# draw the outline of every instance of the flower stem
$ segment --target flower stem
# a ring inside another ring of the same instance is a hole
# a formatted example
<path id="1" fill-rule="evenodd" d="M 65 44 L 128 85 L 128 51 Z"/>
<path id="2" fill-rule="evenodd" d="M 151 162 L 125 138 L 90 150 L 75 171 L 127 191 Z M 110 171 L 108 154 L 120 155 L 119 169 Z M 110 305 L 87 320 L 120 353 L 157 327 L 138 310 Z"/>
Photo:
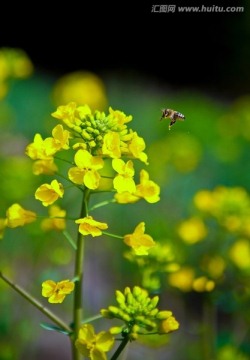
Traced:
<path id="1" fill-rule="evenodd" d="M 205 298 L 203 305 L 203 328 L 201 341 L 202 345 L 203 358 L 204 360 L 208 360 L 214 358 L 215 358 L 215 350 L 216 328 L 216 310 L 214 306 L 207 300 Z"/>
<path id="2" fill-rule="evenodd" d="M 41 303 L 19 285 L 13 283 L 13 282 L 0 272 L 0 277 L 17 292 L 27 300 L 41 312 L 45 315 L 56 324 L 63 330 L 65 330 L 68 334 L 72 334 L 72 329 L 58 317 Z"/>
<path id="3" fill-rule="evenodd" d="M 127 335 L 122 341 L 116 351 L 113 355 L 111 359 L 111 360 L 115 360 L 119 358 L 118 357 L 124 349 L 129 341 L 129 337 Z"/>
<path id="4" fill-rule="evenodd" d="M 81 326 L 83 314 L 82 300 L 83 296 L 83 280 L 84 258 L 84 238 L 78 231 L 77 240 L 77 245 L 75 263 L 75 270 L 74 277 L 78 280 L 75 282 L 74 301 L 73 317 L 74 327 L 74 333 L 72 339 L 72 350 L 73 360 L 79 360 L 82 358 L 80 353 L 75 346 L 75 342 L 78 336 L 78 333 Z M 88 202 L 90 193 L 88 189 L 85 189 L 83 198 L 81 211 L 80 216 L 80 219 L 88 215 Z"/>
<path id="5" fill-rule="evenodd" d="M 102 231 L 102 235 L 103 233 L 104 235 L 119 239 L 123 239 L 123 236 L 118 235 L 107 232 L 106 231 Z"/>

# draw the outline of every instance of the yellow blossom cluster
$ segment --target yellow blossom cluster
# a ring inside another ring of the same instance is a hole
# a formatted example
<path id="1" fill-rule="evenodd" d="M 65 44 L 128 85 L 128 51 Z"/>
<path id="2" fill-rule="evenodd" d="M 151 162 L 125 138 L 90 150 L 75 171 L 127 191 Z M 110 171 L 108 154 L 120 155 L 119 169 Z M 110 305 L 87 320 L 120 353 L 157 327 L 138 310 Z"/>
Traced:
<path id="1" fill-rule="evenodd" d="M 88 192 L 89 196 L 94 192 L 102 191 L 104 181 L 110 181 L 108 190 L 114 193 L 114 201 L 121 204 L 133 203 L 142 199 L 150 203 L 154 203 L 160 200 L 160 187 L 150 179 L 149 173 L 144 169 L 140 169 L 139 181 L 136 181 L 136 170 L 134 160 L 136 159 L 147 165 L 147 156 L 144 151 L 146 146 L 143 138 L 126 125 L 132 121 L 132 115 L 127 116 L 121 111 L 110 108 L 108 114 L 98 111 L 92 111 L 88 105 L 78 106 L 74 101 L 66 105 L 60 106 L 51 115 L 60 122 L 52 129 L 51 136 L 45 138 L 39 133 L 35 134 L 33 141 L 26 148 L 26 155 L 33 160 L 33 174 L 38 175 L 50 175 L 54 177 L 51 182 L 41 184 L 35 191 L 35 199 L 41 202 L 43 206 L 48 208 L 48 217 L 41 222 L 42 230 L 64 230 L 66 226 L 66 211 L 54 203 L 63 198 L 67 189 L 67 183 L 78 188 L 83 192 Z M 1 235 L 6 227 L 13 227 L 22 226 L 34 221 L 38 218 L 35 213 L 25 209 L 20 204 L 14 204 L 6 211 L 6 217 L 0 220 Z M 150 235 L 145 234 L 145 225 L 142 221 L 137 226 L 132 234 L 125 235 L 123 239 L 125 244 L 132 248 L 137 255 L 148 255 L 148 250 L 156 244 Z M 101 236 L 108 225 L 95 219 L 87 213 L 82 217 L 74 220 L 79 227 L 79 231 L 82 235 Z M 67 164 L 66 175 L 60 172 L 60 160 Z"/>

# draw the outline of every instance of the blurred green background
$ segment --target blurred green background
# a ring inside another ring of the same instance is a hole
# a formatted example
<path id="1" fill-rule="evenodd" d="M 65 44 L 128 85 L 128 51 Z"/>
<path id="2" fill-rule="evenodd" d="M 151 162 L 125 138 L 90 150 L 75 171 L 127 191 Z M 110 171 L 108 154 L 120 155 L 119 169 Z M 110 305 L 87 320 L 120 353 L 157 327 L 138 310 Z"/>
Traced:
<path id="1" fill-rule="evenodd" d="M 34 199 L 34 192 L 41 183 L 41 178 L 32 175 L 32 163 L 24 154 L 25 146 L 33 141 L 35 132 L 50 137 L 51 129 L 58 123 L 50 115 L 57 106 L 75 99 L 106 111 L 109 105 L 134 117 L 130 127 L 145 139 L 149 163 L 147 168 L 153 181 L 161 185 L 161 201 L 155 204 L 142 202 L 126 205 L 113 205 L 95 210 L 96 217 L 104 218 L 112 232 L 120 234 L 128 233 L 141 221 L 145 221 L 147 231 L 160 246 L 146 258 L 136 259 L 124 245 L 106 237 L 88 241 L 86 251 L 85 306 L 87 315 L 92 316 L 108 305 L 114 303 L 114 290 L 140 284 L 153 293 L 160 294 L 160 307 L 170 309 L 180 323 L 180 329 L 166 338 L 141 340 L 130 344 L 127 351 L 127 359 L 228 360 L 250 360 L 250 313 L 249 309 L 250 293 L 249 279 L 250 271 L 250 173 L 249 150 L 250 133 L 249 52 L 249 9 L 245 3 L 245 12 L 241 15 L 232 14 L 222 21 L 219 33 L 219 14 L 197 18 L 197 27 L 205 20 L 204 31 L 205 37 L 199 49 L 197 40 L 190 41 L 191 52 L 186 44 L 178 43 L 164 50 L 168 43 L 163 17 L 155 19 L 156 29 L 152 34 L 154 41 L 145 48 L 135 50 L 135 68 L 121 60 L 121 49 L 113 72 L 112 65 L 105 67 L 90 66 L 88 62 L 64 63 L 56 70 L 56 55 L 52 62 L 34 61 L 28 52 L 34 67 L 33 72 L 22 78 L 13 75 L 3 79 L 0 107 L 0 190 L 0 217 L 4 218 L 6 209 L 15 201 L 34 211 L 43 211 Z M 7 229 L 0 243 L 0 262 L 2 271 L 45 303 L 41 296 L 41 282 L 47 278 L 62 279 L 73 273 L 73 252 L 63 236 L 58 232 L 42 233 L 36 223 L 20 229 Z M 33 359 L 70 359 L 70 346 L 62 334 L 46 331 L 38 325 L 48 320 L 0 280 L 0 360 Z M 168 120 L 160 121 L 161 108 L 170 107 L 185 114 L 185 122 L 178 122 L 168 131 Z M 69 323 L 72 304 L 69 296 L 61 306 L 50 306 Z M 60 205 L 77 212 L 79 207 L 75 193 Z M 165 60 L 172 56 L 178 59 L 175 68 Z M 179 16 L 177 23 L 184 30 L 183 18 Z M 194 17 L 190 15 L 184 24 L 193 23 Z M 151 48 L 154 60 L 151 64 L 148 55 Z M 98 320 L 95 325 L 101 329 L 105 324 Z M 177 22 L 171 17 L 168 27 L 173 31 L 170 25 Z M 215 20 L 213 30 L 207 23 Z M 137 62 L 142 64 L 142 72 L 138 70 Z M 190 31 L 193 36 L 196 30 L 194 25 Z M 35 60 L 40 52 L 33 51 Z M 4 45 L 15 44 L 6 40 Z M 189 69 L 192 58 L 195 64 Z M 209 39 L 209 30 L 214 35 Z M 148 19 L 148 13 L 141 21 Z"/>

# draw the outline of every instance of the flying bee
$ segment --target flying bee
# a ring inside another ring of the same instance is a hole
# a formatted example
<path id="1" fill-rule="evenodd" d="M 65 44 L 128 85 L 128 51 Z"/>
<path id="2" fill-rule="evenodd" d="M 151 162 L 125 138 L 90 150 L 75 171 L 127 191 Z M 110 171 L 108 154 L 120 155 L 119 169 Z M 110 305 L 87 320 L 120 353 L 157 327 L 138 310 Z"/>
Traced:
<path id="1" fill-rule="evenodd" d="M 170 109 L 162 109 L 162 115 L 160 120 L 167 118 L 169 118 L 171 120 L 169 126 L 169 130 L 170 130 L 172 125 L 174 125 L 177 120 L 182 121 L 184 121 L 185 117 L 183 114 L 177 111 Z"/>

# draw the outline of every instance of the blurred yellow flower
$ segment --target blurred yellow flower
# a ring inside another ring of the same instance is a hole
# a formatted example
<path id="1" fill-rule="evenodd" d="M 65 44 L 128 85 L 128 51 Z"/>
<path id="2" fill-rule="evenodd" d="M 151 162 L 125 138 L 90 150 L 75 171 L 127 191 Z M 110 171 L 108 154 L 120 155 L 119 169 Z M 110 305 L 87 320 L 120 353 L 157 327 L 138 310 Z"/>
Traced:
<path id="1" fill-rule="evenodd" d="M 42 283 L 42 296 L 47 297 L 48 297 L 48 302 L 51 303 L 62 303 L 66 296 L 67 295 L 71 293 L 73 291 L 75 286 L 74 282 L 72 282 L 68 280 L 63 280 L 57 283 L 52 280 L 47 280 Z"/>
<path id="2" fill-rule="evenodd" d="M 113 347 L 114 343 L 114 338 L 110 332 L 102 331 L 95 335 L 94 327 L 90 324 L 83 324 L 79 331 L 78 337 L 75 343 L 76 346 L 82 355 L 93 360 L 106 360 L 107 358 L 105 353 L 109 351 Z"/>
<path id="3" fill-rule="evenodd" d="M 209 292 L 213 290 L 215 286 L 215 284 L 213 280 L 209 280 L 206 276 L 200 276 L 202 277 L 195 278 L 192 285 L 193 290 L 194 290 L 197 292 Z"/>
<path id="4" fill-rule="evenodd" d="M 220 256 L 214 255 L 216 256 L 210 257 L 205 257 L 203 264 L 203 267 L 212 278 L 216 279 L 222 276 L 224 271 L 226 267 L 226 263 L 224 259 Z"/>
<path id="5" fill-rule="evenodd" d="M 208 190 L 201 190 L 196 193 L 194 197 L 194 203 L 195 205 L 199 210 L 207 212 L 211 210 L 213 206 L 213 198 L 211 192 Z"/>
<path id="6" fill-rule="evenodd" d="M 59 197 L 62 198 L 64 194 L 64 190 L 63 185 L 56 180 L 52 180 L 51 184 L 44 184 L 39 187 L 36 191 L 35 193 L 35 197 L 36 199 L 41 201 L 44 206 L 47 206 L 53 204 Z"/>
<path id="7" fill-rule="evenodd" d="M 142 222 L 137 225 L 137 226 L 132 234 L 129 234 L 124 236 L 124 240 L 125 244 L 131 247 L 137 255 L 148 255 L 148 250 L 155 246 L 155 243 L 153 239 L 150 235 L 145 234 L 145 224 L 146 223 Z"/>
<path id="8" fill-rule="evenodd" d="M 171 286 L 176 287 L 182 291 L 184 292 L 188 292 L 192 290 L 192 287 L 195 276 L 194 270 L 192 268 L 186 267 L 182 267 L 181 269 L 175 272 L 168 275 L 168 281 Z"/>
<path id="9" fill-rule="evenodd" d="M 100 77 L 93 73 L 85 71 L 79 71 L 77 72 L 70 73 L 61 77 L 55 84 L 53 92 L 53 98 L 56 105 L 68 103 L 69 101 L 73 101 L 80 104 L 88 104 L 93 111 L 98 109 L 103 110 L 107 107 L 107 99 L 105 87 L 103 82 Z"/>
<path id="10" fill-rule="evenodd" d="M 35 212 L 30 211 L 26 210 L 19 205 L 20 204 L 15 203 L 7 209 L 6 213 L 7 221 L 7 226 L 11 228 L 13 228 L 34 222 L 37 218 L 37 216 Z"/>
<path id="11" fill-rule="evenodd" d="M 34 175 L 38 175 L 42 174 L 51 175 L 55 174 L 58 170 L 58 168 L 54 162 L 53 158 L 48 160 L 36 160 L 33 164 L 32 170 Z"/>
<path id="12" fill-rule="evenodd" d="M 229 251 L 229 255 L 231 259 L 235 264 L 237 266 L 241 269 L 243 270 L 248 269 L 250 269 L 250 241 L 246 239 L 238 239 L 232 246 Z"/>
<path id="13" fill-rule="evenodd" d="M 94 237 L 103 235 L 101 230 L 104 230 L 108 228 L 108 226 L 106 223 L 102 223 L 95 220 L 94 220 L 92 216 L 89 216 L 82 218 L 75 221 L 76 224 L 80 224 L 79 227 L 79 231 L 82 235 L 86 236 L 87 235 L 91 235 Z"/>
<path id="14" fill-rule="evenodd" d="M 226 344 L 219 349 L 217 353 L 216 360 L 249 360 L 249 355 L 246 354 L 241 352 L 239 349 L 238 345 L 228 344 Z"/>
<path id="15" fill-rule="evenodd" d="M 8 89 L 8 81 L 12 79 L 21 79 L 30 76 L 33 71 L 33 66 L 31 61 L 27 55 L 23 50 L 16 48 L 0 48 L 0 99 L 4 97 L 7 93 Z"/>
<path id="16" fill-rule="evenodd" d="M 198 217 L 193 217 L 189 219 L 182 222 L 178 227 L 178 233 L 180 237 L 181 237 L 183 241 L 189 244 L 193 244 L 198 242 L 202 240 L 206 237 L 207 233 L 207 229 L 203 221 Z"/>
<path id="17" fill-rule="evenodd" d="M 65 217 L 66 215 L 66 211 L 62 209 L 58 206 L 56 205 L 52 205 L 48 210 L 50 218 L 46 219 L 45 219 L 41 222 L 41 226 L 42 230 L 46 231 L 55 230 L 61 231 L 65 229 L 66 227 Z"/>

